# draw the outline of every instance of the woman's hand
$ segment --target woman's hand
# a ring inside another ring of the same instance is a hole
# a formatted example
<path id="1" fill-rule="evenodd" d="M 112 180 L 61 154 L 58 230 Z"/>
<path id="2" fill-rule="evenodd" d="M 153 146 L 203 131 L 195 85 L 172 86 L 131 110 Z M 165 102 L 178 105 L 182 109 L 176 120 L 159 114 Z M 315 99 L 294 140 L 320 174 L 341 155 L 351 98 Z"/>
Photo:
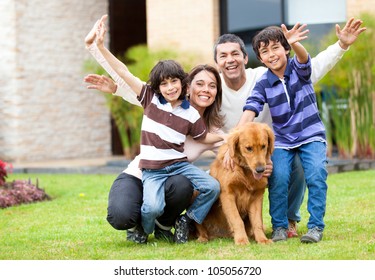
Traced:
<path id="1" fill-rule="evenodd" d="M 104 45 L 104 38 L 107 31 L 106 27 L 105 22 L 106 21 L 108 16 L 107 15 L 103 15 L 99 21 L 99 22 L 96 29 L 96 33 L 95 40 L 98 47 L 100 47 Z"/>
<path id="2" fill-rule="evenodd" d="M 88 47 L 94 42 L 96 38 L 97 32 L 99 25 L 102 25 L 105 21 L 107 19 L 107 15 L 103 15 L 100 19 L 96 21 L 94 25 L 87 35 L 86 34 L 85 41 L 86 47 Z"/>
<path id="3" fill-rule="evenodd" d="M 94 89 L 107 93 L 111 94 L 117 91 L 117 86 L 112 79 L 109 78 L 103 75 L 92 74 L 88 74 L 84 79 L 84 82 L 91 84 L 86 87 L 89 89 Z"/>
<path id="4" fill-rule="evenodd" d="M 96 31 L 100 20 L 97 20 L 93 27 L 87 35 L 86 34 L 85 41 L 86 47 L 88 47 L 94 42 L 96 35 Z"/>

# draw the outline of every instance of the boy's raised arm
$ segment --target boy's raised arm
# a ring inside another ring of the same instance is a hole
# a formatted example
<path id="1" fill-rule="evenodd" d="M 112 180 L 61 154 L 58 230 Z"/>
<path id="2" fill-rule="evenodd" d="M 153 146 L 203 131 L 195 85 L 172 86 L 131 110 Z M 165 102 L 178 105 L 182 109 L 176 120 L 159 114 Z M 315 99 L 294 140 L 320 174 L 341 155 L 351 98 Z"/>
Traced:
<path id="1" fill-rule="evenodd" d="M 307 38 L 307 33 L 310 31 L 307 29 L 305 29 L 307 25 L 305 24 L 301 25 L 300 23 L 296 23 L 292 29 L 288 30 L 284 24 L 281 25 L 282 30 L 289 44 L 292 48 L 294 51 L 296 56 L 299 63 L 306 63 L 308 60 L 308 53 L 301 43 L 299 42 Z"/>

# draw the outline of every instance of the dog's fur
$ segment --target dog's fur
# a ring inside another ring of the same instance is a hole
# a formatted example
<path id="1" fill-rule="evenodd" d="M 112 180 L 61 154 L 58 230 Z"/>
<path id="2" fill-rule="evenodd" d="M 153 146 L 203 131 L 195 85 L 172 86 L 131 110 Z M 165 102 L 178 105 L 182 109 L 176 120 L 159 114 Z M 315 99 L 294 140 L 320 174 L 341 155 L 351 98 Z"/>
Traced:
<path id="1" fill-rule="evenodd" d="M 249 244 L 249 238 L 254 238 L 257 243 L 269 243 L 273 242 L 265 237 L 262 214 L 263 198 L 268 179 L 262 175 L 266 168 L 266 163 L 269 160 L 274 148 L 274 136 L 273 132 L 268 125 L 259 123 L 251 122 L 233 130 L 228 137 L 227 143 L 220 147 L 216 158 L 210 167 L 210 174 L 220 182 L 221 188 L 220 196 L 213 206 L 202 224 L 203 225 L 196 224 L 198 241 L 205 242 L 211 239 L 219 237 L 233 237 L 236 245 L 244 245 Z M 231 157 L 234 160 L 235 166 L 233 171 L 224 168 L 223 160 L 228 149 Z"/>

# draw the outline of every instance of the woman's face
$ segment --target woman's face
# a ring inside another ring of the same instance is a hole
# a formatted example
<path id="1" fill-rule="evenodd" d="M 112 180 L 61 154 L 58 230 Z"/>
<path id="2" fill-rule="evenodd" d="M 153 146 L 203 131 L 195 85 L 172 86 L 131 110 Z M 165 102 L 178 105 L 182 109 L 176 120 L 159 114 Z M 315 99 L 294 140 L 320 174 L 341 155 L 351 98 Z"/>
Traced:
<path id="1" fill-rule="evenodd" d="M 214 74 L 205 70 L 203 70 L 197 74 L 196 74 L 188 88 L 188 92 L 190 95 L 190 102 L 198 111 L 203 110 L 213 104 L 215 100 L 217 93 L 217 82 Z"/>

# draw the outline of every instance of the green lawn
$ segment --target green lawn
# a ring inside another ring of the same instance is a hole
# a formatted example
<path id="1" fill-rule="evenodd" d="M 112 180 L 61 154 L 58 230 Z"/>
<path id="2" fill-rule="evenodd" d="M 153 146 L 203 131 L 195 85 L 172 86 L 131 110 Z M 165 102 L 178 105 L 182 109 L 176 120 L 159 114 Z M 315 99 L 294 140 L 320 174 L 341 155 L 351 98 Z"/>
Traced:
<path id="1" fill-rule="evenodd" d="M 375 260 L 375 170 L 351 172 L 330 175 L 328 181 L 329 188 L 325 221 L 326 225 L 323 241 L 317 244 L 301 244 L 297 237 L 284 242 L 267 245 L 259 245 L 253 242 L 248 246 L 235 246 L 231 239 L 218 239 L 203 245 L 194 241 L 181 245 L 171 244 L 156 240 L 150 235 L 148 245 L 139 245 L 126 241 L 126 232 L 114 230 L 106 221 L 107 196 L 112 182 L 118 175 L 97 175 L 13 174 L 7 179 L 39 179 L 39 183 L 53 199 L 50 201 L 18 206 L 0 210 L 0 259 L 5 260 L 123 260 L 127 259 L 138 260 L 302 260 Z M 308 215 L 305 203 L 302 208 L 303 219 L 299 226 L 299 233 L 305 233 Z M 264 220 L 267 227 L 266 233 L 269 237 L 271 232 L 268 212 L 267 193 L 264 205 Z"/>

